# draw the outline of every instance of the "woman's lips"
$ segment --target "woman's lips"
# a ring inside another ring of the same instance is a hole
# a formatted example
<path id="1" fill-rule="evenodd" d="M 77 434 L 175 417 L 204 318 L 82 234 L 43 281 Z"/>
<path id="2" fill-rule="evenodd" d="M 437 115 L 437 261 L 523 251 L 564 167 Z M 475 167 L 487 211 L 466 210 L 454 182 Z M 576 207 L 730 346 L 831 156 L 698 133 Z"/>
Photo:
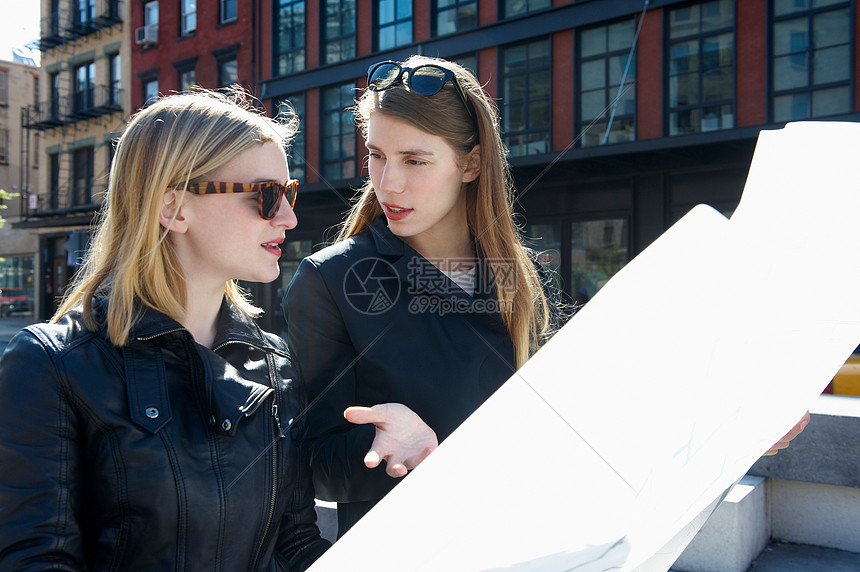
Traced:
<path id="1" fill-rule="evenodd" d="M 401 220 L 406 217 L 411 213 L 413 209 L 406 208 L 398 205 L 383 203 L 384 211 L 388 219 L 396 221 Z"/>

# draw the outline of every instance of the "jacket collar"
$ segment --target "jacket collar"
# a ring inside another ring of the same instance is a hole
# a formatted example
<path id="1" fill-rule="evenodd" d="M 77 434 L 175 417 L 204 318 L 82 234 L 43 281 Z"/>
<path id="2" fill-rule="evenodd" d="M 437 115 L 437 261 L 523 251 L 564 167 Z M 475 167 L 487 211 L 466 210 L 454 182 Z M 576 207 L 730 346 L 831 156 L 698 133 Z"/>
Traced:
<path id="1" fill-rule="evenodd" d="M 224 296 L 219 312 L 217 328 L 213 348 L 232 342 L 241 342 L 265 349 L 276 350 L 275 346 L 269 341 L 252 318 L 243 312 Z M 159 311 L 148 307 L 140 307 L 135 322 L 130 332 L 130 339 L 143 340 L 186 329 L 181 324 Z M 99 299 L 97 311 L 102 317 L 107 304 L 105 299 Z"/>
<path id="2" fill-rule="evenodd" d="M 392 233 L 388 227 L 385 215 L 380 215 L 367 227 L 379 255 L 397 257 L 390 264 L 402 282 L 414 293 L 419 291 L 464 303 L 470 307 L 476 300 L 492 300 L 496 297 L 494 280 L 489 266 L 479 250 L 477 256 L 476 292 L 474 296 L 469 296 L 419 253 Z"/>

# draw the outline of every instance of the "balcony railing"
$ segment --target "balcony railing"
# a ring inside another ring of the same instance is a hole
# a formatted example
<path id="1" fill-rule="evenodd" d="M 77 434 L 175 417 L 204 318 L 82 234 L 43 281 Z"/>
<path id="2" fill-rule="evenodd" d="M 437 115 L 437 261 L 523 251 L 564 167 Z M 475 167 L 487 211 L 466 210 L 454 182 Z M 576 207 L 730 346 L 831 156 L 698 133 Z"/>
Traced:
<path id="1" fill-rule="evenodd" d="M 121 103 L 123 90 L 115 87 L 100 85 L 96 85 L 74 93 L 70 95 L 59 96 L 50 100 L 41 102 L 37 105 L 25 107 L 23 113 L 24 128 L 44 131 L 73 123 L 122 111 Z"/>
<path id="2" fill-rule="evenodd" d="M 122 22 L 120 7 L 120 0 L 107 0 L 103 5 L 103 10 L 98 14 L 85 10 L 59 10 L 41 19 L 41 37 L 29 46 L 40 51 L 45 51 L 55 48 L 84 36 L 94 33 Z"/>

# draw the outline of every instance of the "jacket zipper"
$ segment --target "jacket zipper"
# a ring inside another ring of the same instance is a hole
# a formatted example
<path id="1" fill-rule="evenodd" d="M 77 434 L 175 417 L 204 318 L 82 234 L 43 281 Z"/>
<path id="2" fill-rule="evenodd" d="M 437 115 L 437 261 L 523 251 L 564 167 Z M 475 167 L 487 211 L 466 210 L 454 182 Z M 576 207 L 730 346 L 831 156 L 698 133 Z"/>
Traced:
<path id="1" fill-rule="evenodd" d="M 140 337 L 134 338 L 138 341 L 149 341 L 158 337 L 179 331 L 184 330 L 182 327 L 178 327 L 151 335 L 150 336 Z"/>
<path id="2" fill-rule="evenodd" d="M 277 439 L 274 439 L 272 449 L 272 483 L 271 500 L 268 515 L 259 546 L 258 546 L 251 570 L 256 570 L 261 552 L 266 541 L 274 514 L 276 505 L 276 500 L 278 484 L 278 450 Z M 275 386 L 274 399 L 272 410 L 273 422 L 278 438 L 284 438 L 285 434 L 283 433 L 277 411 L 278 391 Z M 276 378 L 271 355 L 265 354 L 269 368 L 270 381 L 274 387 Z"/>

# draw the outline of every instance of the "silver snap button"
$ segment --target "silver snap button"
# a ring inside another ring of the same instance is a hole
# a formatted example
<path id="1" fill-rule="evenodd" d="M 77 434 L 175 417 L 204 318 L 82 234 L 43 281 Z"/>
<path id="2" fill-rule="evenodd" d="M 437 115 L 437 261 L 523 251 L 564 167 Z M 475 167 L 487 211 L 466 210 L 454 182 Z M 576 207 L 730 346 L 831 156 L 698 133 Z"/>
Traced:
<path id="1" fill-rule="evenodd" d="M 213 414 L 210 418 L 210 424 L 214 426 L 215 424 L 216 426 L 216 420 Z"/>
<path id="2" fill-rule="evenodd" d="M 154 419 L 158 417 L 159 416 L 159 412 L 157 408 L 152 407 L 145 409 L 145 415 L 149 418 Z"/>
<path id="3" fill-rule="evenodd" d="M 223 430 L 225 431 L 229 431 L 232 425 L 231 421 L 229 419 L 225 419 L 222 423 L 221 425 Z"/>

